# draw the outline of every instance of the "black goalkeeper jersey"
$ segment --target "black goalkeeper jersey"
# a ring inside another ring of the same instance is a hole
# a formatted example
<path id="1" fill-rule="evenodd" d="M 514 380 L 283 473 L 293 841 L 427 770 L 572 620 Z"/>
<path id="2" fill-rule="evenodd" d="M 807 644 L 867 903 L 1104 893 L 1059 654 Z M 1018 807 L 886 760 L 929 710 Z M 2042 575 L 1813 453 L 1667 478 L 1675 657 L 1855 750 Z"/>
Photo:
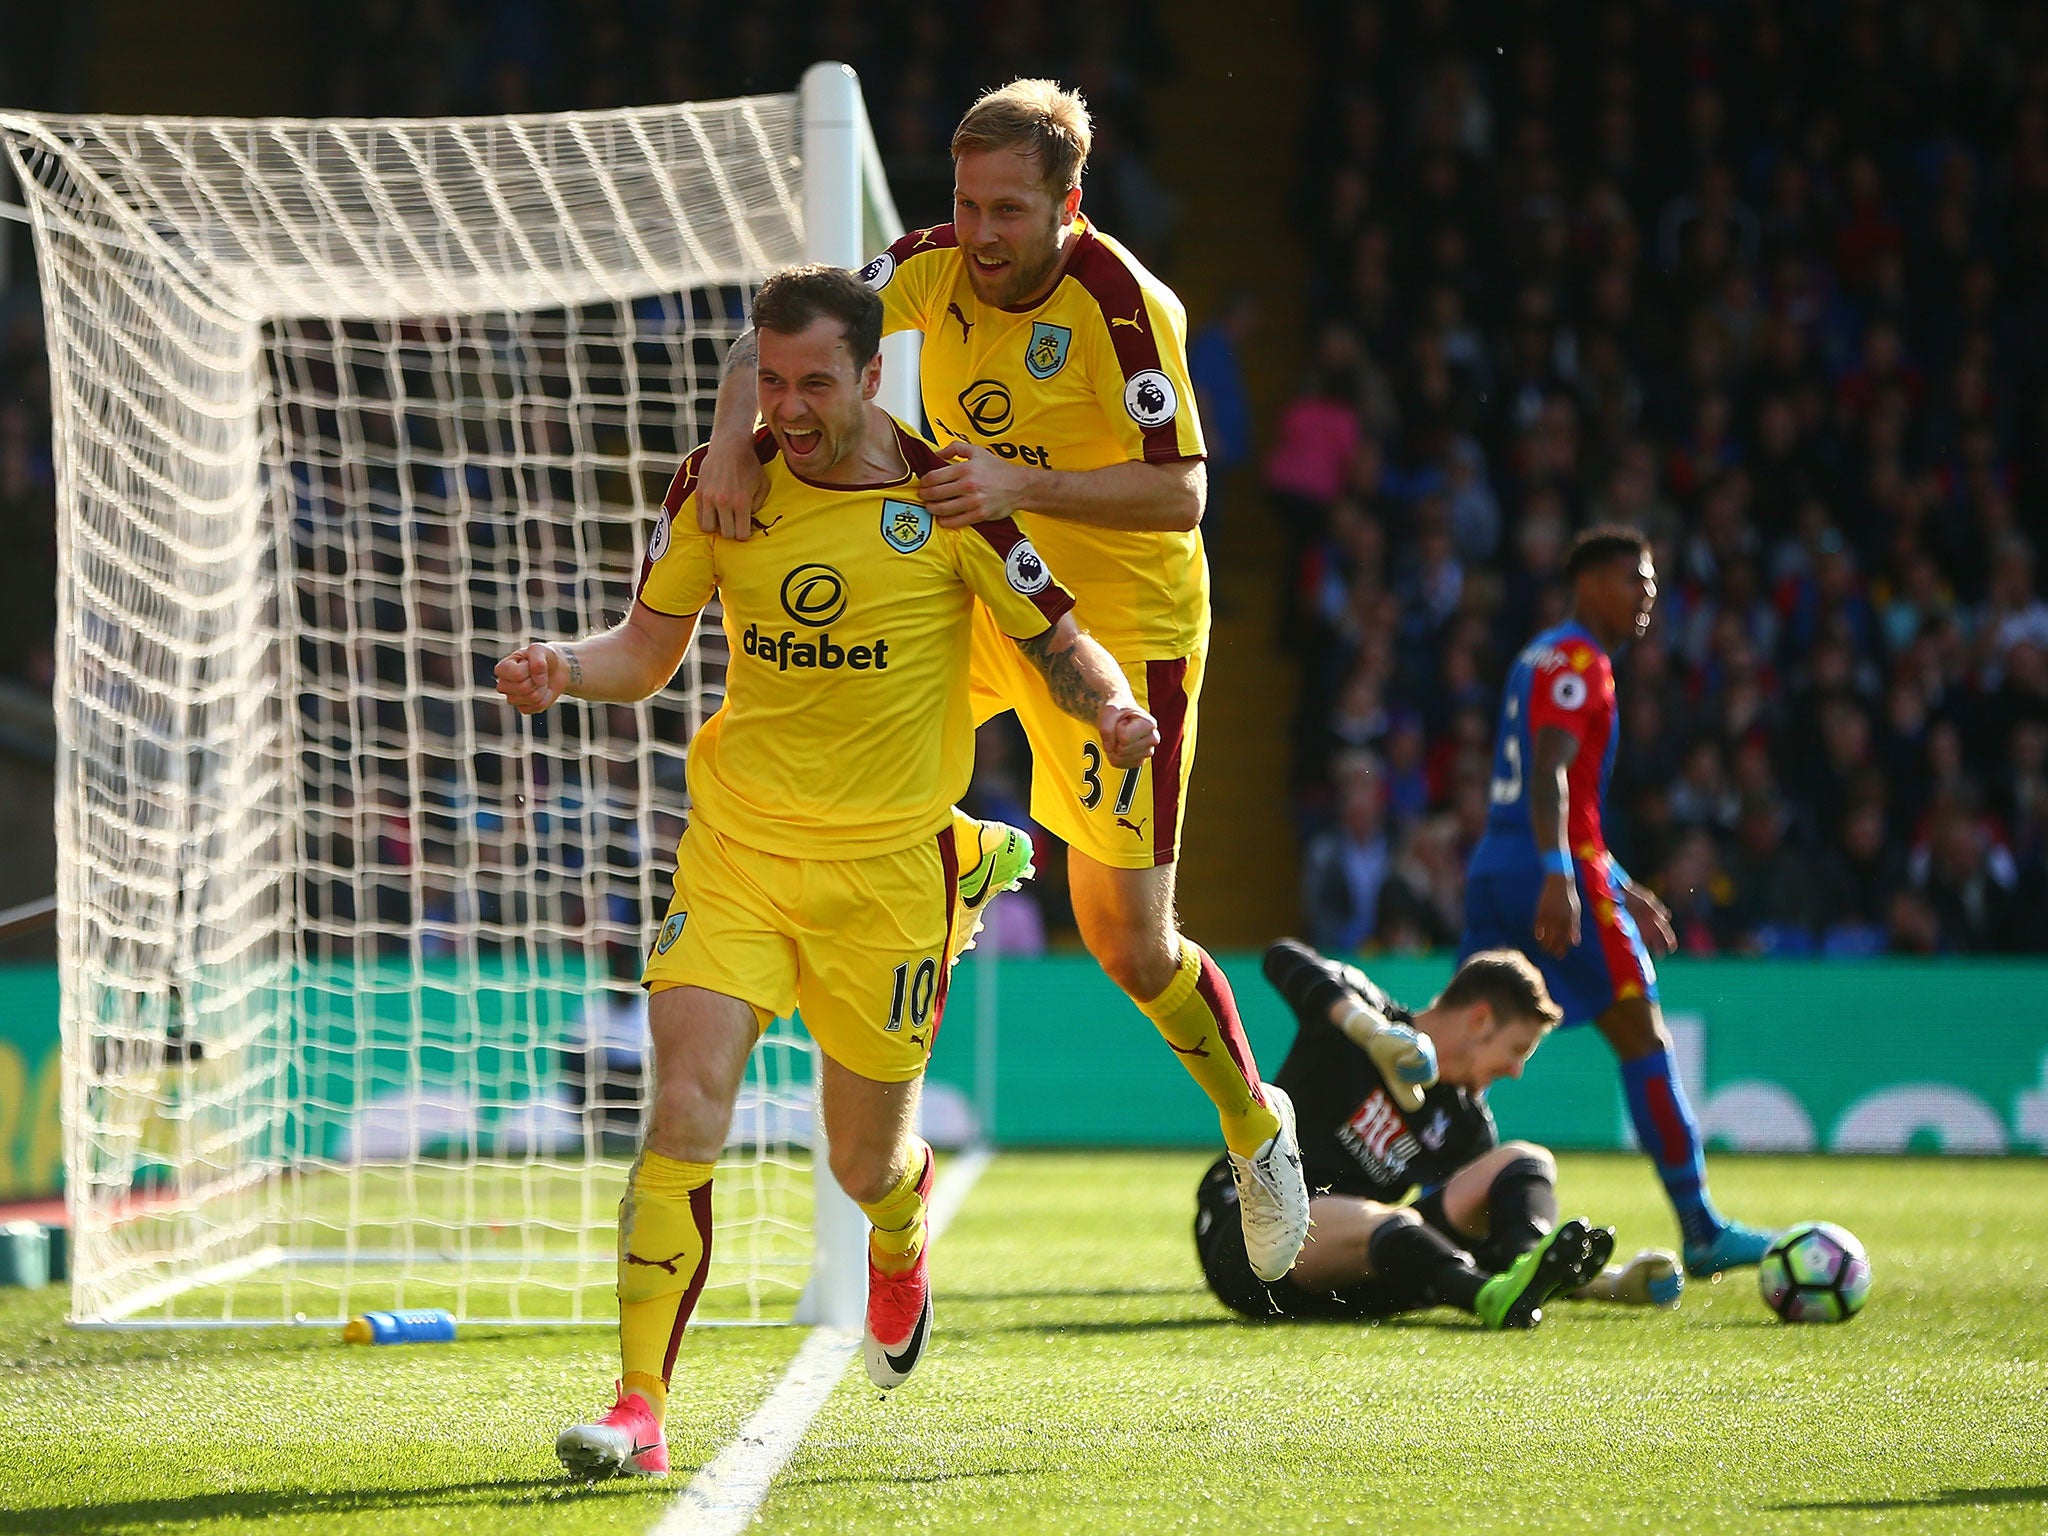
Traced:
<path id="1" fill-rule="evenodd" d="M 1291 1096 L 1296 1111 L 1304 1174 L 1311 1194 L 1336 1193 L 1388 1203 L 1398 1203 L 1412 1187 L 1432 1188 L 1499 1143 L 1495 1123 L 1483 1097 L 1459 1087 L 1439 1084 L 1427 1090 L 1422 1106 L 1412 1116 L 1401 1112 L 1371 1058 L 1323 1014 L 1297 1024 L 1297 1037 L 1273 1081 Z M 1392 1002 L 1378 987 L 1367 982 L 1366 999 L 1392 1021 L 1413 1026 L 1414 1012 Z"/>

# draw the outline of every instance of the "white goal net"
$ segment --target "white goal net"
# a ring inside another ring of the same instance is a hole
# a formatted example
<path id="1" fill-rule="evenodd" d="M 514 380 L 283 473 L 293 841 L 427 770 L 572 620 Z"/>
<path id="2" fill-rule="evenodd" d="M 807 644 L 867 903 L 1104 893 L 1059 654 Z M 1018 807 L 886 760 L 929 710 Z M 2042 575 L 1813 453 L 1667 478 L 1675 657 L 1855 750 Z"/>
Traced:
<path id="1" fill-rule="evenodd" d="M 689 736 L 722 695 L 725 641 L 709 624 L 671 688 L 638 707 L 570 706 L 524 721 L 491 692 L 490 667 L 515 644 L 604 628 L 623 614 L 667 479 L 706 429 L 722 356 L 762 275 L 807 256 L 857 264 L 865 243 L 897 233 L 850 70 L 818 65 L 798 95 L 614 112 L 442 121 L 195 121 L 0 115 L 0 131 L 32 215 L 48 326 L 60 505 L 58 840 L 68 1193 L 73 1221 L 73 1320 L 84 1323 L 332 1321 L 375 1306 L 448 1306 L 464 1319 L 575 1322 L 614 1315 L 614 1209 L 639 1125 L 646 1063 L 638 957 L 666 901 Z M 809 1050 L 795 1026 L 780 1023 L 757 1051 L 721 1171 L 707 1320 L 784 1318 L 813 1266 Z"/>

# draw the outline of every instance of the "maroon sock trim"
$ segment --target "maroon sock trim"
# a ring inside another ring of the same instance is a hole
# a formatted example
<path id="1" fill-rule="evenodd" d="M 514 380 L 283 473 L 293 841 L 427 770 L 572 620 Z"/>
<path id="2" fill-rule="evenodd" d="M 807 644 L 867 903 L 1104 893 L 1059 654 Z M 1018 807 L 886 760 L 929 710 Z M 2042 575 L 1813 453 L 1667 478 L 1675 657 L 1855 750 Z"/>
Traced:
<path id="1" fill-rule="evenodd" d="M 1254 1100 L 1263 1104 L 1260 1073 L 1237 1011 L 1233 994 L 1225 977 L 1209 955 L 1196 946 L 1200 964 L 1196 988 L 1217 1021 L 1219 1033 L 1232 1060 L 1244 1078 Z"/>
<path id="2" fill-rule="evenodd" d="M 708 1274 L 712 1244 L 712 1184 L 708 1181 L 689 1193 L 692 1215 L 700 1237 L 701 1257 L 680 1303 L 672 1329 L 661 1373 L 665 1387 L 669 1382 L 684 1332 L 698 1302 Z"/>

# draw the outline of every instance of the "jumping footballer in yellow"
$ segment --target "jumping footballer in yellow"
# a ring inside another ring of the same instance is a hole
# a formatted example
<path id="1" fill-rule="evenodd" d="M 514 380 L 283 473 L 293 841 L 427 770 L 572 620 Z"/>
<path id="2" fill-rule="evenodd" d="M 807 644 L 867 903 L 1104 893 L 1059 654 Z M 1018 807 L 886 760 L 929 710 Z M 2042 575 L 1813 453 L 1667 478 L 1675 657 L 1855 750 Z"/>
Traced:
<path id="1" fill-rule="evenodd" d="M 1185 312 L 1178 298 L 1122 247 L 1080 215 L 1081 176 L 1092 134 L 1083 100 L 1048 80 L 1020 80 L 975 102 L 954 133 L 954 222 L 905 235 L 861 271 L 886 304 L 886 329 L 921 331 L 924 407 L 949 463 L 919 478 L 926 505 L 942 527 L 964 528 L 1013 515 L 1073 591 L 1082 625 L 1111 651 L 1160 727 L 1161 747 L 1146 765 L 1116 770 L 1081 724 L 1048 706 L 991 612 L 978 616 L 973 669 L 977 720 L 1014 708 L 1032 745 L 1032 816 L 1071 845 L 1070 890 L 1080 934 L 1105 971 L 1152 1021 L 1217 1109 L 1240 1198 L 1251 1266 L 1268 1281 L 1291 1269 L 1308 1231 L 1309 1209 L 1289 1099 L 1260 1077 L 1224 973 L 1178 930 L 1174 912 L 1175 871 L 1209 630 L 1208 576 L 1198 528 L 1206 496 L 1204 447 L 1185 359 Z M 752 454 L 751 338 L 742 337 L 729 356 L 698 502 L 700 525 L 742 538 L 765 487 Z M 1006 829 L 961 817 L 958 827 L 964 903 L 1005 878 Z"/>
<path id="2" fill-rule="evenodd" d="M 703 607 L 718 593 L 731 652 L 726 700 L 689 746 L 690 824 L 678 849 L 674 897 L 645 969 L 656 1070 L 650 1121 L 620 1209 L 621 1388 L 609 1414 L 561 1432 L 557 1456 L 578 1477 L 666 1472 L 663 1420 L 669 1375 L 710 1262 L 712 1180 L 748 1055 L 766 1021 L 798 1010 L 825 1054 L 821 1088 L 833 1173 L 871 1220 L 866 1364 L 877 1386 L 895 1387 L 916 1367 L 933 1325 L 924 1209 L 932 1177 L 931 1149 L 914 1134 L 919 1085 L 944 1010 L 958 882 L 951 804 L 968 784 L 973 746 L 968 665 L 977 600 L 1062 709 L 1086 715 L 1106 762 L 1125 771 L 1153 753 L 1158 733 L 1106 651 L 1077 629 L 1070 597 L 1010 520 L 943 529 L 925 507 L 916 476 L 939 465 L 930 447 L 875 405 L 883 303 L 849 272 L 806 266 L 773 275 L 755 297 L 761 434 L 755 446 L 769 489 L 749 541 L 700 531 L 694 504 L 703 449 L 678 472 L 651 540 L 632 613 L 617 629 L 567 645 L 533 643 L 497 664 L 497 689 L 525 714 L 565 697 L 626 702 L 651 695 L 675 674 Z"/>

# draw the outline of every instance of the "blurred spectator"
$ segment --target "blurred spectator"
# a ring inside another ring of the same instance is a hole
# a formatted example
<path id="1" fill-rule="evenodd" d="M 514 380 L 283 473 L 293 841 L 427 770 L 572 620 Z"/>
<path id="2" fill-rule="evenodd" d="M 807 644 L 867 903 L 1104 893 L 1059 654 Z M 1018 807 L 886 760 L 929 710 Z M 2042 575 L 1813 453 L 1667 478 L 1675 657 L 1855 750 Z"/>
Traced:
<path id="1" fill-rule="evenodd" d="M 1246 290 L 1237 290 L 1225 296 L 1214 316 L 1188 339 L 1188 368 L 1197 401 L 1208 458 L 1208 497 L 1203 516 L 1204 545 L 1213 563 L 1224 526 L 1233 479 L 1253 458 L 1252 410 L 1243 375 L 1242 350 L 1256 329 L 1258 312 L 1255 298 Z"/>
<path id="2" fill-rule="evenodd" d="M 1736 843 L 1727 863 L 1730 883 L 1728 922 L 1734 933 L 1736 945 L 1746 952 L 1765 954 L 1802 954 L 1812 951 L 1816 904 L 1808 861 L 1785 843 L 1789 817 L 1783 805 L 1768 794 L 1754 794 L 1745 799 L 1738 820 Z"/>
<path id="3" fill-rule="evenodd" d="M 1894 898 L 1906 885 L 1906 862 L 1903 850 L 1889 839 L 1882 802 L 1869 796 L 1846 811 L 1837 839 L 1825 851 L 1817 874 L 1816 911 L 1823 951 L 1831 956 L 1852 956 L 1873 953 L 1884 947 L 1886 926 Z"/>
<path id="4" fill-rule="evenodd" d="M 2013 900 L 2018 873 L 2009 851 L 1996 841 L 1988 824 L 1965 802 L 1953 799 L 1937 808 L 1924 841 L 1914 849 L 1910 863 L 1912 885 L 1934 914 L 1943 950 L 1976 953 L 2008 947 L 2015 914 Z"/>
<path id="5" fill-rule="evenodd" d="M 1379 763 L 1369 752 L 1347 753 L 1336 766 L 1336 822 L 1310 840 L 1304 861 L 1303 902 L 1307 926 L 1317 947 L 1333 953 L 1355 949 L 1374 933 L 1378 923 L 1381 894 L 1391 870 L 1392 854 L 1385 827 L 1385 787 Z"/>

